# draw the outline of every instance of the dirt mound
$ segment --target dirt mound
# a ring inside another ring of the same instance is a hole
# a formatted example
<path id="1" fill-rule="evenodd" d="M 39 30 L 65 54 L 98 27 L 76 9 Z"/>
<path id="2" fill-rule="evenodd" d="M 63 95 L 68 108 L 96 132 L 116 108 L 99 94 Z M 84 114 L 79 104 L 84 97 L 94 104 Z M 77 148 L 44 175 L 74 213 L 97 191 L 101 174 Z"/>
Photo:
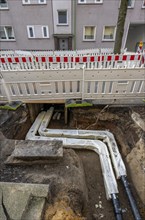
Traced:
<path id="1" fill-rule="evenodd" d="M 139 196 L 144 204 L 145 206 L 145 167 L 144 163 L 145 159 L 145 141 L 142 139 L 141 139 L 137 142 L 136 147 L 133 148 L 130 154 L 127 155 L 126 159 L 128 163 L 128 167 L 129 167 L 132 180 L 134 184 L 134 186 L 138 192 Z"/>
<path id="2" fill-rule="evenodd" d="M 59 219 L 68 220 L 86 220 L 78 214 L 74 213 L 74 212 L 69 206 L 66 201 L 62 200 L 60 201 L 55 202 L 55 204 L 53 205 L 48 206 L 47 211 L 46 209 L 45 218 L 43 219 L 48 220 L 61 220 Z"/>

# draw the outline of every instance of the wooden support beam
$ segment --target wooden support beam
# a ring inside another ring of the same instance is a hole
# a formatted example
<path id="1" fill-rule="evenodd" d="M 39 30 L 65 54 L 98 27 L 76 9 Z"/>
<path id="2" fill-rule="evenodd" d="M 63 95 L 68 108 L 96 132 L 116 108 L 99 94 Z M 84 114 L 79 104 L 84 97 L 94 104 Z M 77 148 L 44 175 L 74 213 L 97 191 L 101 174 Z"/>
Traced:
<path id="1" fill-rule="evenodd" d="M 64 119 L 66 121 L 64 121 L 66 125 L 68 122 L 68 109 L 65 105 L 64 108 Z"/>

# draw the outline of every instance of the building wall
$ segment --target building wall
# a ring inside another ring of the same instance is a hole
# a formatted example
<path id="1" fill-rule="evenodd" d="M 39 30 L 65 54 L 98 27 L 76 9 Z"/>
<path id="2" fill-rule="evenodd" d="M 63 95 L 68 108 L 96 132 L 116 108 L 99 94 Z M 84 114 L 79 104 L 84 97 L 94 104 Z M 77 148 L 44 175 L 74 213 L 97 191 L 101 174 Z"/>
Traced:
<path id="1" fill-rule="evenodd" d="M 57 0 L 52 0 L 53 18 L 54 30 L 54 34 L 71 34 L 72 32 L 71 26 L 72 28 L 71 19 L 71 0 L 63 0 L 55 1 Z M 66 25 L 58 25 L 58 10 L 67 10 L 67 12 L 68 24 Z"/>
<path id="2" fill-rule="evenodd" d="M 14 1 L 9 0 L 8 3 L 9 9 L 7 10 L 0 10 L 1 18 L 1 25 L 8 25 L 13 26 L 16 42 L 8 41 L 3 42 L 5 41 L 0 42 L 0 45 L 1 49 L 10 49 L 17 50 L 15 49 L 34 50 L 54 50 L 53 27 L 52 12 L 51 1 L 47 0 L 47 4 L 43 5 L 22 5 L 22 1 L 20 0 L 12 0 Z M 50 38 L 48 39 L 30 39 L 28 38 L 27 29 L 27 25 L 48 25 Z"/>
<path id="3" fill-rule="evenodd" d="M 76 26 L 76 45 L 77 49 L 90 48 L 113 47 L 114 43 L 115 42 L 112 42 L 102 41 L 103 30 L 103 26 L 105 25 L 112 26 L 116 26 L 118 14 L 118 1 L 113 1 L 113 4 L 112 3 L 112 0 L 104 0 L 103 3 L 104 4 L 77 4 L 76 11 L 76 21 L 77 19 Z M 90 40 L 89 42 L 83 41 L 83 27 L 88 25 L 88 26 L 92 25 L 96 26 L 96 41 L 91 42 Z M 112 4 L 113 5 L 113 9 L 112 8 Z M 116 7 L 116 10 L 113 10 L 115 9 Z"/>
<path id="4" fill-rule="evenodd" d="M 102 40 L 103 32 L 103 26 L 116 26 L 117 22 L 120 4 L 120 0 L 103 0 L 103 4 L 78 4 L 77 0 L 76 11 L 76 47 L 77 49 L 92 48 L 110 48 L 114 47 L 114 41 L 104 41 Z M 141 9 L 143 1 L 141 0 L 135 0 L 135 3 L 134 8 L 128 8 L 124 30 L 124 34 L 122 42 L 122 47 L 125 47 L 130 23 L 144 23 L 145 25 L 145 9 Z M 96 40 L 94 41 L 90 41 L 88 42 L 83 40 L 83 27 L 88 25 L 88 26 L 92 26 L 90 25 L 96 26 Z"/>
<path id="5" fill-rule="evenodd" d="M 54 34 L 60 34 L 67 35 L 72 34 L 74 35 L 72 45 L 73 43 L 73 49 L 100 48 L 110 48 L 114 47 L 114 41 L 102 41 L 103 29 L 104 26 L 116 26 L 117 24 L 118 14 L 119 10 L 120 0 L 103 0 L 103 4 L 93 4 L 94 0 L 87 0 L 90 2 L 87 4 L 78 4 L 78 0 L 58 0 L 47 0 L 47 4 L 43 5 L 22 5 L 22 0 L 8 0 L 9 10 L 0 10 L 1 25 L 9 25 L 13 27 L 16 41 L 0 41 L 0 49 L 10 49 L 17 50 L 15 49 L 32 50 L 54 50 Z M 145 24 L 145 9 L 141 9 L 143 1 L 141 0 L 135 0 L 134 8 L 128 9 L 127 14 L 125 25 L 122 47 L 126 47 L 126 40 L 131 42 L 132 34 L 128 33 L 129 28 L 130 24 Z M 37 39 L 29 39 L 27 32 L 27 25 L 45 25 L 49 27 L 49 39 L 45 38 Z M 83 30 L 84 26 L 96 26 L 96 37 L 95 41 L 83 41 Z M 68 25 L 63 25 L 61 26 L 57 24 L 58 19 L 57 12 L 59 10 L 68 10 Z M 134 39 L 140 34 L 136 33 L 133 36 Z M 132 45 L 131 43 L 129 47 L 131 49 Z M 141 33 L 143 31 L 138 31 Z"/>

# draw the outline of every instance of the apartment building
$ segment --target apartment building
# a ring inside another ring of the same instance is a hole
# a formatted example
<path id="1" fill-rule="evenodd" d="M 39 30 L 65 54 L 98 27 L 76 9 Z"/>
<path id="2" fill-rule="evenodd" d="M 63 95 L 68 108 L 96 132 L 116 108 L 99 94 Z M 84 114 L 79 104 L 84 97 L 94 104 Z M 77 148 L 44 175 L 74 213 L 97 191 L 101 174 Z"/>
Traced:
<path id="1" fill-rule="evenodd" d="M 0 49 L 27 50 L 67 50 L 93 48 L 112 48 L 114 45 L 118 15 L 120 4 L 120 0 L 0 0 Z M 141 0 L 128 0 L 128 7 L 123 38 L 122 47 L 126 48 L 127 47 L 129 51 L 135 51 L 140 40 L 141 40 L 145 43 L 145 1 Z"/>

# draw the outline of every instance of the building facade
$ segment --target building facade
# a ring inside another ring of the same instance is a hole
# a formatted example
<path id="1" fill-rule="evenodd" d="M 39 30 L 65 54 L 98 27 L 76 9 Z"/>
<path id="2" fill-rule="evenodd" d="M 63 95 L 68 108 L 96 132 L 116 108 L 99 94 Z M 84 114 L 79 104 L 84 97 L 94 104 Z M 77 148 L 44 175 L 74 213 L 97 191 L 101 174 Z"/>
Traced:
<path id="1" fill-rule="evenodd" d="M 12 0 L 0 0 L 0 49 L 5 50 L 70 50 L 79 49 L 102 48 L 110 48 L 114 47 L 117 22 L 120 4 L 120 0 Z M 128 0 L 128 7 L 122 44 L 122 48 L 128 48 L 128 51 L 136 51 L 139 41 L 143 41 L 145 45 L 145 1 L 141 0 Z"/>

